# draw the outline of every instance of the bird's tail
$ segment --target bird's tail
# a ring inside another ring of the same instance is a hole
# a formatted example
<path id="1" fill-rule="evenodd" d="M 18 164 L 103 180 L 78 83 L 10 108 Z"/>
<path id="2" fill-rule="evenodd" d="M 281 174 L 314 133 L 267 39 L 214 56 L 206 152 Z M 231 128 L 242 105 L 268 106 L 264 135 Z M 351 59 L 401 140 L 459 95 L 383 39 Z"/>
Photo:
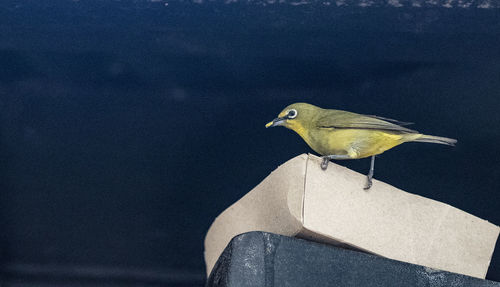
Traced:
<path id="1" fill-rule="evenodd" d="M 442 144 L 451 146 L 455 146 L 455 145 L 457 141 L 458 140 L 444 137 L 428 135 L 421 135 L 421 136 L 411 141 L 417 142 L 421 142 L 432 143 Z"/>

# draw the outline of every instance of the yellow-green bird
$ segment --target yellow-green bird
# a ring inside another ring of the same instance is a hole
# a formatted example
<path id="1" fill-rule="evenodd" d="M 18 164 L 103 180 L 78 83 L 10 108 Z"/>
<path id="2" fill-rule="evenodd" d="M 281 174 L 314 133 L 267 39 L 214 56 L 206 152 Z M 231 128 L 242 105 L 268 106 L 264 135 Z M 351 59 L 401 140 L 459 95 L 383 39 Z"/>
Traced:
<path id="1" fill-rule="evenodd" d="M 405 127 L 409 123 L 372 115 L 364 115 L 341 110 L 325 109 L 306 103 L 295 103 L 288 106 L 272 121 L 266 124 L 266 127 L 283 126 L 298 133 L 313 150 L 323 156 L 322 169 L 327 169 L 329 160 L 354 159 L 371 157 L 371 164 L 365 189 L 369 189 L 372 185 L 372 179 L 374 171 L 374 162 L 375 156 L 402 143 L 409 142 L 422 142 L 435 143 L 454 146 L 457 140 L 444 137 L 425 135 Z"/>

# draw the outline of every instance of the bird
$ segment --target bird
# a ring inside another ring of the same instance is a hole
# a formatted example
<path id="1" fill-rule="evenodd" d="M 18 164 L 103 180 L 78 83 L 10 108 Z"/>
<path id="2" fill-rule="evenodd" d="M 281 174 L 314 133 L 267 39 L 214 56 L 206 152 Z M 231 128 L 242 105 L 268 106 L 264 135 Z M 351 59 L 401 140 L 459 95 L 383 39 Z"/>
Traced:
<path id="1" fill-rule="evenodd" d="M 358 159 L 371 157 L 370 169 L 367 175 L 367 180 L 364 190 L 371 189 L 374 170 L 375 156 L 403 143 L 408 142 L 419 142 L 434 143 L 453 146 L 457 143 L 457 139 L 422 134 L 417 131 L 404 127 L 413 123 L 372 115 L 368 115 L 333 109 L 324 109 L 308 103 L 293 103 L 282 110 L 275 119 L 266 124 L 266 128 L 280 126 L 293 130 L 307 143 L 310 148 L 322 156 L 321 169 L 326 170 L 330 160 L 337 160 Z"/>

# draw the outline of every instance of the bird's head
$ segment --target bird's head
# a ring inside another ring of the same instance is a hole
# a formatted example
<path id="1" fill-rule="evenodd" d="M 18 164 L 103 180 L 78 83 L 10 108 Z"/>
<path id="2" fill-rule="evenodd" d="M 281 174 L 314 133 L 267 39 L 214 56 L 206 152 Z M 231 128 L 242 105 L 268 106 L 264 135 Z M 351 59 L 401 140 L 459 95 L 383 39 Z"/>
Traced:
<path id="1" fill-rule="evenodd" d="M 290 129 L 297 131 L 300 129 L 308 128 L 313 122 L 313 120 L 317 113 L 320 108 L 310 104 L 304 103 L 295 103 L 288 106 L 279 113 L 277 118 L 270 122 L 266 124 L 266 128 L 278 126 L 283 126 Z"/>

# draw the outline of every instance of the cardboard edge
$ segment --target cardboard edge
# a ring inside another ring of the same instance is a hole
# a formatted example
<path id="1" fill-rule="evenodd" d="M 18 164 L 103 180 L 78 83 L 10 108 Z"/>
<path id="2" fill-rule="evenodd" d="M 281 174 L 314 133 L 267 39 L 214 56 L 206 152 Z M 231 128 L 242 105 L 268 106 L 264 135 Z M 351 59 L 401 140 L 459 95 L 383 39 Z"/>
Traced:
<path id="1" fill-rule="evenodd" d="M 380 255 L 357 246 L 346 242 L 339 239 L 320 232 L 311 230 L 305 227 L 301 227 L 303 228 L 295 235 L 295 237 L 315 242 L 322 243 L 334 246 L 345 249 L 352 250 L 365 253 L 379 256 L 384 257 Z"/>

